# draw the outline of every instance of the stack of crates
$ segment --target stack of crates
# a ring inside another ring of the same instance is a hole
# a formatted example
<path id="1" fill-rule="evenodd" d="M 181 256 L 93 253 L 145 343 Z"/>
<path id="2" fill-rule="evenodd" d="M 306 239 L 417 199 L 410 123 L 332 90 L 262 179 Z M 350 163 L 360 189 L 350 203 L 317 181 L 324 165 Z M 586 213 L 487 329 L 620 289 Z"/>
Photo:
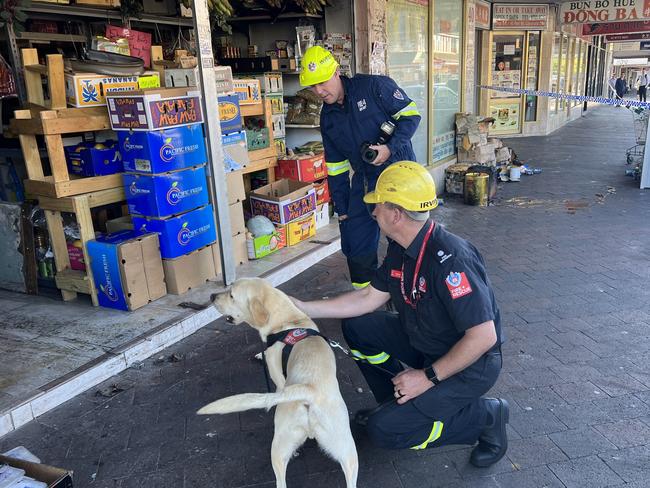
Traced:
<path id="1" fill-rule="evenodd" d="M 278 158 L 282 158 L 286 156 L 286 141 L 285 118 L 283 90 L 283 84 L 282 73 L 278 72 L 268 72 L 255 76 L 259 80 L 264 100 L 271 101 L 274 142 Z"/>
<path id="2" fill-rule="evenodd" d="M 171 95 L 168 99 L 158 99 L 156 104 L 144 105 L 161 109 L 165 118 L 160 114 L 151 118 L 156 124 L 134 124 L 133 130 L 123 130 L 117 123 L 112 126 L 118 133 L 119 149 L 122 156 L 125 171 L 123 179 L 129 212 L 132 216 L 134 229 L 144 232 L 155 232 L 159 235 L 160 249 L 168 292 L 178 294 L 216 277 L 219 253 L 216 244 L 216 228 L 213 208 L 210 204 L 206 174 L 207 153 L 205 145 L 202 118 L 172 114 L 167 107 L 174 107 L 178 110 L 189 111 L 190 101 L 185 97 L 175 98 L 177 89 L 160 90 L 160 96 Z M 125 98 L 114 102 L 117 107 L 131 101 Z"/>

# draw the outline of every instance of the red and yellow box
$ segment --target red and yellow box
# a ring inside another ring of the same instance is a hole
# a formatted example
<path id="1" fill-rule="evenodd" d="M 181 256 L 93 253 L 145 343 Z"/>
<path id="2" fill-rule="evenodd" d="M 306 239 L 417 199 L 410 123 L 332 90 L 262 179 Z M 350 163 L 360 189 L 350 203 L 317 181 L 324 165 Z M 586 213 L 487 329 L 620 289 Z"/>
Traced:
<path id="1" fill-rule="evenodd" d="M 317 155 L 300 158 L 290 159 L 278 159 L 278 165 L 275 170 L 276 178 L 286 178 L 299 181 L 310 182 L 327 177 L 327 169 L 323 153 Z"/>
<path id="2" fill-rule="evenodd" d="M 314 236 L 316 232 L 316 222 L 315 213 L 311 212 L 310 214 L 298 220 L 296 220 L 282 226 L 285 232 L 287 246 L 293 246 Z"/>
<path id="3" fill-rule="evenodd" d="M 316 193 L 317 205 L 321 205 L 324 203 L 329 202 L 331 198 L 330 195 L 327 178 L 313 183 Z"/>

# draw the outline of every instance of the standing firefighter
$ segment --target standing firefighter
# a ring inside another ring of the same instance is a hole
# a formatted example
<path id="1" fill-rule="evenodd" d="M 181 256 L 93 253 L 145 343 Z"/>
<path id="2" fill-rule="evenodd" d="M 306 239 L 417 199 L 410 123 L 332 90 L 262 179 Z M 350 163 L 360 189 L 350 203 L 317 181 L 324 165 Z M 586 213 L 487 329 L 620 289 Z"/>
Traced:
<path id="1" fill-rule="evenodd" d="M 506 426 L 509 410 L 506 400 L 483 397 L 495 383 L 502 368 L 500 315 L 482 257 L 471 243 L 447 231 L 428 216 L 438 204 L 432 176 L 416 162 L 396 162 L 381 173 L 374 191 L 365 196 L 366 203 L 375 205 L 373 214 L 382 230 L 391 240 L 384 260 L 368 287 L 329 299 L 305 302 L 294 299 L 295 304 L 313 318 L 322 317 L 343 318 L 343 333 L 380 407 L 358 412 L 354 420 L 366 427 L 371 440 L 380 447 L 395 449 L 422 449 L 452 444 L 476 444 L 469 461 L 477 467 L 487 467 L 499 461 L 507 450 Z M 376 310 L 389 300 L 393 301 L 397 313 Z"/>
<path id="2" fill-rule="evenodd" d="M 378 177 L 382 170 L 395 161 L 416 159 L 410 140 L 417 128 L 421 118 L 415 104 L 393 80 L 385 76 L 359 75 L 350 78 L 340 75 L 338 64 L 330 52 L 319 46 L 308 48 L 303 57 L 300 84 L 308 87 L 324 101 L 320 124 L 328 173 L 328 181 L 335 208 L 339 216 L 342 250 L 347 259 L 352 285 L 356 288 L 362 288 L 368 285 L 377 267 L 377 251 L 379 239 L 379 228 L 369 213 L 363 199 L 364 194 L 374 189 Z M 350 169 L 355 172 L 350 179 Z"/>

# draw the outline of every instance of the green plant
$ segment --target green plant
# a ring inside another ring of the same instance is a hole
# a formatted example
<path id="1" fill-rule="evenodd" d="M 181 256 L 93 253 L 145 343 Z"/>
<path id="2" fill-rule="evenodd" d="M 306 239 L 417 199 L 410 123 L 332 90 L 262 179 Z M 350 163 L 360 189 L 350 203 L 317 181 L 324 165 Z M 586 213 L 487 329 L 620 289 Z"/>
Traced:
<path id="1" fill-rule="evenodd" d="M 27 15 L 24 9 L 28 8 L 31 4 L 31 0 L 0 0 L 0 27 L 7 25 L 12 28 L 14 32 L 18 34 L 25 31 L 24 23 L 27 19 Z"/>

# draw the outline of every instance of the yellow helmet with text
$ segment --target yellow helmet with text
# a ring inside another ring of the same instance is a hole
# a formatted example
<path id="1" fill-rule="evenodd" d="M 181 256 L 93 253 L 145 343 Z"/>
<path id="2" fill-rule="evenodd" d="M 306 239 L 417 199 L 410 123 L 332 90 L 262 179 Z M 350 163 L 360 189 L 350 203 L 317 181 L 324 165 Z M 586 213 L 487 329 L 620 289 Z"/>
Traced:
<path id="1" fill-rule="evenodd" d="M 432 210 L 438 206 L 435 183 L 431 175 L 422 165 L 412 161 L 400 161 L 389 166 L 380 174 L 374 191 L 367 193 L 364 197 L 364 202 L 370 204 L 391 203 L 399 206 L 408 211 L 421 212 Z"/>
<path id="2" fill-rule="evenodd" d="M 301 66 L 301 71 L 299 77 L 300 84 L 303 86 L 311 86 L 328 81 L 334 74 L 339 65 L 330 51 L 320 46 L 314 46 L 307 49 L 302 57 Z"/>

